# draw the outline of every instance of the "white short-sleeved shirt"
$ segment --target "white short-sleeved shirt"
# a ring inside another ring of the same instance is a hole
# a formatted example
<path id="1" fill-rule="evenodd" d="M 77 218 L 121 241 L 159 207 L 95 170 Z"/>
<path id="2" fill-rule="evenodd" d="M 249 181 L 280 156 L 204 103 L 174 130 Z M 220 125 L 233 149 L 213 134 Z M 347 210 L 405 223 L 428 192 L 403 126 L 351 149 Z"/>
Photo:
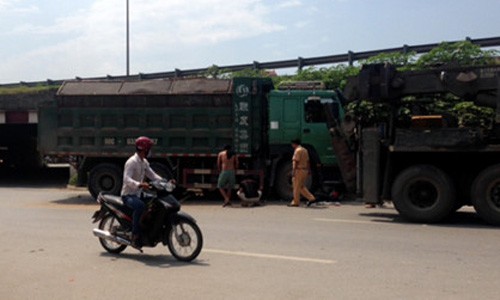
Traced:
<path id="1" fill-rule="evenodd" d="M 139 184 L 146 178 L 153 180 L 159 180 L 163 178 L 155 173 L 151 168 L 148 161 L 145 158 L 141 159 L 139 155 L 136 153 L 128 159 L 125 164 L 123 178 L 123 183 L 121 193 L 122 196 L 129 195 L 139 195 L 140 191 Z"/>

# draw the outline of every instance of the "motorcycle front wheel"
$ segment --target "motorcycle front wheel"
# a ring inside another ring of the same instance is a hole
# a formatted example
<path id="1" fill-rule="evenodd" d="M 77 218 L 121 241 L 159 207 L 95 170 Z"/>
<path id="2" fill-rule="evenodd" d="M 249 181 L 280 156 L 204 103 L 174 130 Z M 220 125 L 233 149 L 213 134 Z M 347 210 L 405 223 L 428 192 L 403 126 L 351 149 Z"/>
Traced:
<path id="1" fill-rule="evenodd" d="M 113 234 L 117 229 L 120 225 L 117 219 L 112 215 L 109 214 L 105 216 L 102 219 L 99 224 L 99 229 L 109 232 Z M 111 241 L 103 238 L 98 238 L 102 246 L 107 252 L 116 254 L 120 253 L 125 250 L 127 246 L 122 244 Z"/>
<path id="2" fill-rule="evenodd" d="M 202 233 L 197 224 L 188 218 L 180 217 L 173 225 L 168 235 L 168 248 L 172 255 L 178 260 L 188 262 L 194 260 L 198 256 L 201 251 L 203 243 Z"/>

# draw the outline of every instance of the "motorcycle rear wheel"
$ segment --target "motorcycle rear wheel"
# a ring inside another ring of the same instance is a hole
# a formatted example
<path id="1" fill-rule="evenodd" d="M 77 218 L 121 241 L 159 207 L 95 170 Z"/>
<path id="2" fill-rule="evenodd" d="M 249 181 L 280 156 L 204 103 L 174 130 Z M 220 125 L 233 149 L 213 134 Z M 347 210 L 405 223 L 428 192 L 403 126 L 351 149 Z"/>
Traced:
<path id="1" fill-rule="evenodd" d="M 115 216 L 109 214 L 105 216 L 102 219 L 99 224 L 99 229 L 107 231 L 111 233 L 117 230 L 115 229 L 120 225 Z M 105 250 L 110 253 L 116 254 L 120 253 L 126 249 L 127 245 L 125 245 L 108 240 L 103 238 L 99 238 L 100 243 Z"/>
<path id="2" fill-rule="evenodd" d="M 172 227 L 168 235 L 168 247 L 170 252 L 177 260 L 182 261 L 189 262 L 195 259 L 200 254 L 203 244 L 203 239 L 201 231 L 197 224 L 188 218 L 180 218 Z"/>

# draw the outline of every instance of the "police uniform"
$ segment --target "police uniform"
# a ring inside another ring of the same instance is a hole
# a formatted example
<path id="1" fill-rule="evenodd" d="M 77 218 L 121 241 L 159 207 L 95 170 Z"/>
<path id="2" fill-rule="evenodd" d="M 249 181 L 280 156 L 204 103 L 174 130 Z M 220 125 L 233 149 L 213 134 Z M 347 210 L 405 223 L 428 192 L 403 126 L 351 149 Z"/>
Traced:
<path id="1" fill-rule="evenodd" d="M 309 154 L 307 150 L 300 145 L 296 147 L 292 160 L 293 164 L 293 176 L 292 180 L 293 188 L 293 199 L 291 205 L 296 206 L 300 205 L 300 199 L 301 195 L 311 202 L 315 201 L 315 197 L 310 192 L 305 185 L 305 183 L 310 173 L 310 169 Z"/>

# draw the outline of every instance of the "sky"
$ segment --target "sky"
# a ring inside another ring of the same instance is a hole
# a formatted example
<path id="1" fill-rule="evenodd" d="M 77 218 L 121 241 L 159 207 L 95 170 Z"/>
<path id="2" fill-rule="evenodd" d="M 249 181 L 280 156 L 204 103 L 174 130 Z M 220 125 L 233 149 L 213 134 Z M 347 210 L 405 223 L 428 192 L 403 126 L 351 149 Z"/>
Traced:
<path id="1" fill-rule="evenodd" d="M 354 52 L 429 43 L 500 36 L 500 0 L 425 0 L 413 1 L 391 0 L 164 0 L 129 0 L 130 26 L 130 74 L 162 72 L 184 69 L 202 68 L 217 65 L 249 64 L 255 61 L 263 62 L 347 53 L 350 49 Z M 27 81 L 55 80 L 126 74 L 126 0 L 80 0 L 76 1 L 46 0 L 0 0 L 0 84 Z"/>

